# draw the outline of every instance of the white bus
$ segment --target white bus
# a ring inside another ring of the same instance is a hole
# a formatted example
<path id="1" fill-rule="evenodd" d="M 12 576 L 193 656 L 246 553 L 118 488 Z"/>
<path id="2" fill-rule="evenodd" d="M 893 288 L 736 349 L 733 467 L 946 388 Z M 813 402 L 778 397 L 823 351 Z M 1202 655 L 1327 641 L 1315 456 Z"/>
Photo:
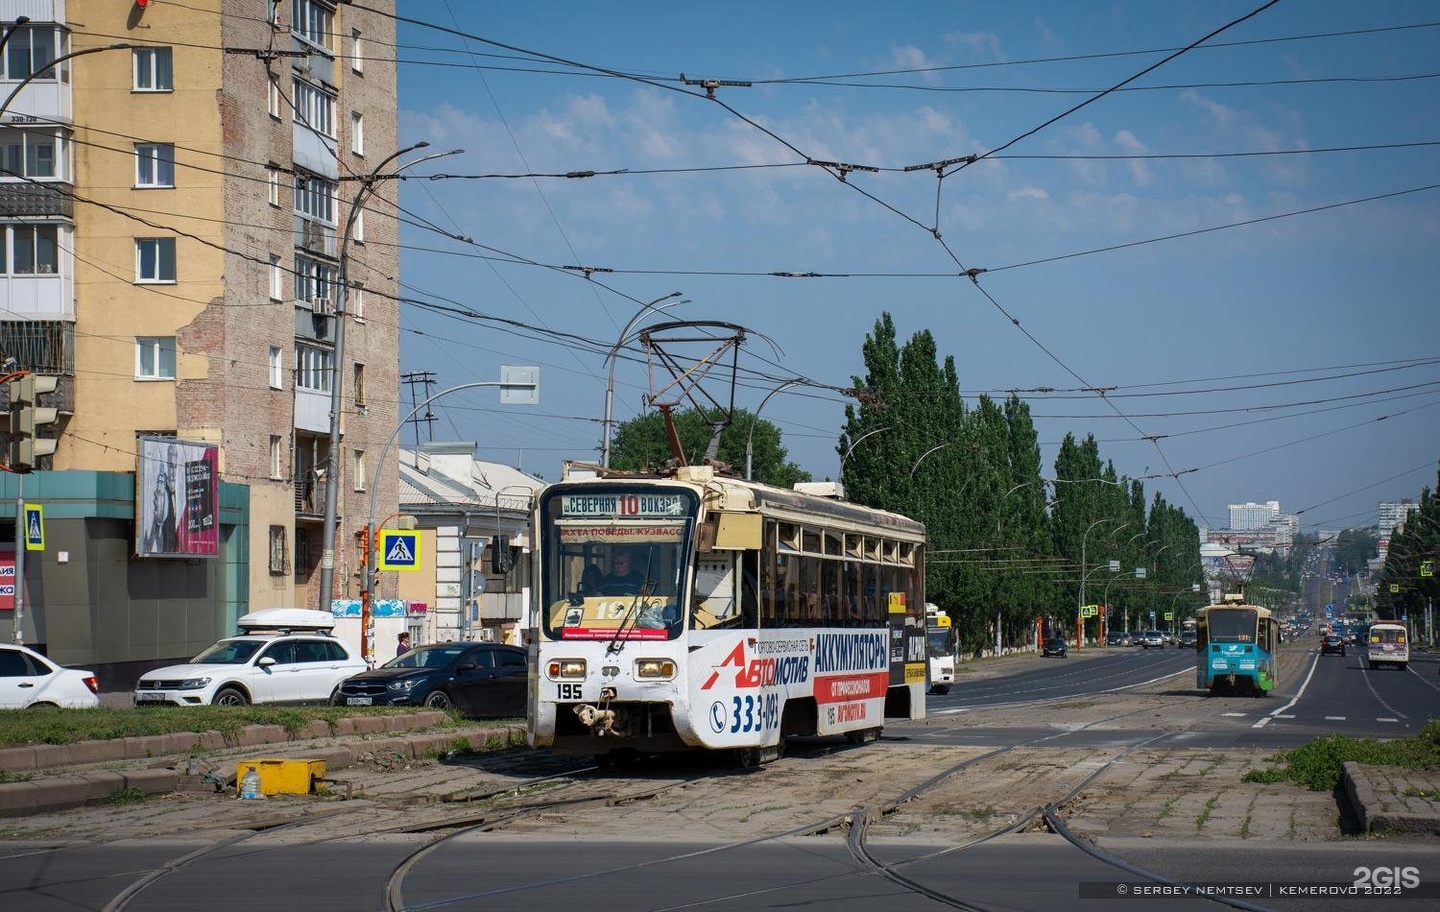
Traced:
<path id="1" fill-rule="evenodd" d="M 1403 671 L 1407 668 L 1409 657 L 1408 637 L 1406 627 L 1401 623 L 1393 621 L 1380 621 L 1371 625 L 1366 636 L 1366 657 L 1369 668 L 1374 669 L 1387 665 L 1391 665 Z"/>
<path id="2" fill-rule="evenodd" d="M 930 692 L 941 695 L 947 694 L 954 685 L 957 660 L 957 637 L 950 618 L 946 612 L 931 603 L 926 603 L 927 654 L 929 658 Z"/>
<path id="3" fill-rule="evenodd" d="M 776 758 L 790 735 L 844 735 L 856 743 L 877 739 L 886 718 L 923 718 L 927 673 L 924 604 L 924 526 L 901 515 L 716 474 L 711 467 L 682 467 L 667 475 L 630 475 L 590 468 L 586 477 L 567 464 L 565 478 L 545 489 L 537 500 L 534 592 L 537 596 L 536 661 L 529 718 L 529 744 L 564 752 L 593 754 L 604 764 L 626 755 L 703 749 L 732 751 L 744 766 Z M 629 559 L 625 574 L 615 565 L 621 556 Z"/>

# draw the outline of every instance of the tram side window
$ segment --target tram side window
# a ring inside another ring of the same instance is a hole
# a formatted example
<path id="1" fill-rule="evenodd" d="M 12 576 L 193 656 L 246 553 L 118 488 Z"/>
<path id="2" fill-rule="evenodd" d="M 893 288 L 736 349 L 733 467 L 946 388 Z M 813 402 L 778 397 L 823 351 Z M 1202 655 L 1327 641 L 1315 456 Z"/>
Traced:
<path id="1" fill-rule="evenodd" d="M 803 555 L 800 559 L 800 596 L 803 606 L 798 617 L 792 617 L 792 623 L 803 625 L 817 625 L 821 622 L 819 566 L 820 560 L 810 555 Z"/>
<path id="2" fill-rule="evenodd" d="M 862 577 L 862 564 L 857 561 L 848 561 L 844 566 L 843 605 L 844 623 L 848 626 L 861 626 L 863 619 L 863 609 L 864 589 Z"/>

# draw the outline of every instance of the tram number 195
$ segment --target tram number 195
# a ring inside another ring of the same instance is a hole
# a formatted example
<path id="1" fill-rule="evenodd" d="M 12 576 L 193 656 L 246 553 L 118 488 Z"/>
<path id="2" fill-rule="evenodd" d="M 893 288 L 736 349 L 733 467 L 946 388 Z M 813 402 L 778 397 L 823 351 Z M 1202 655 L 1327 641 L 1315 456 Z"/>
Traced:
<path id="1" fill-rule="evenodd" d="M 731 724 L 729 729 L 731 733 L 759 731 L 775 728 L 778 724 L 778 693 L 737 696 L 732 698 Z"/>
<path id="2" fill-rule="evenodd" d="M 582 700 L 582 686 L 578 683 L 559 683 L 557 686 L 557 699 L 562 700 Z"/>

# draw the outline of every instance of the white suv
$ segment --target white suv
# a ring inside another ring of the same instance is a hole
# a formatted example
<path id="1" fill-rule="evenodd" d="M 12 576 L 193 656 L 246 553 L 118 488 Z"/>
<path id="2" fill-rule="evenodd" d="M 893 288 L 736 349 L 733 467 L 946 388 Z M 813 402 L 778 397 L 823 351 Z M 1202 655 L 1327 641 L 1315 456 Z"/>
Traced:
<path id="1" fill-rule="evenodd" d="M 245 615 L 236 622 L 242 633 L 219 641 L 187 663 L 147 671 L 138 682 L 133 698 L 136 705 L 244 705 L 252 703 L 326 703 L 343 679 L 368 669 L 365 662 L 352 654 L 348 646 L 330 634 L 336 620 L 326 612 L 303 609 L 268 609 Z"/>

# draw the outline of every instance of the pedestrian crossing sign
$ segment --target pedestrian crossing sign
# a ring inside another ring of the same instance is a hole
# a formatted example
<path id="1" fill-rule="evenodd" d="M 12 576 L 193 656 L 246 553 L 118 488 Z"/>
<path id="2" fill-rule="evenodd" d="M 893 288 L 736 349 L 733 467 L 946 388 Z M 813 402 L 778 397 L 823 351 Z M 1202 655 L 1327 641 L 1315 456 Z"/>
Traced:
<path id="1" fill-rule="evenodd" d="M 43 506 L 39 504 L 26 503 L 24 507 L 25 550 L 36 551 L 45 551 L 44 535 Z"/>
<path id="2" fill-rule="evenodd" d="M 413 571 L 418 569 L 420 549 L 418 532 L 393 530 L 379 532 L 377 563 L 378 570 L 395 571 Z"/>

